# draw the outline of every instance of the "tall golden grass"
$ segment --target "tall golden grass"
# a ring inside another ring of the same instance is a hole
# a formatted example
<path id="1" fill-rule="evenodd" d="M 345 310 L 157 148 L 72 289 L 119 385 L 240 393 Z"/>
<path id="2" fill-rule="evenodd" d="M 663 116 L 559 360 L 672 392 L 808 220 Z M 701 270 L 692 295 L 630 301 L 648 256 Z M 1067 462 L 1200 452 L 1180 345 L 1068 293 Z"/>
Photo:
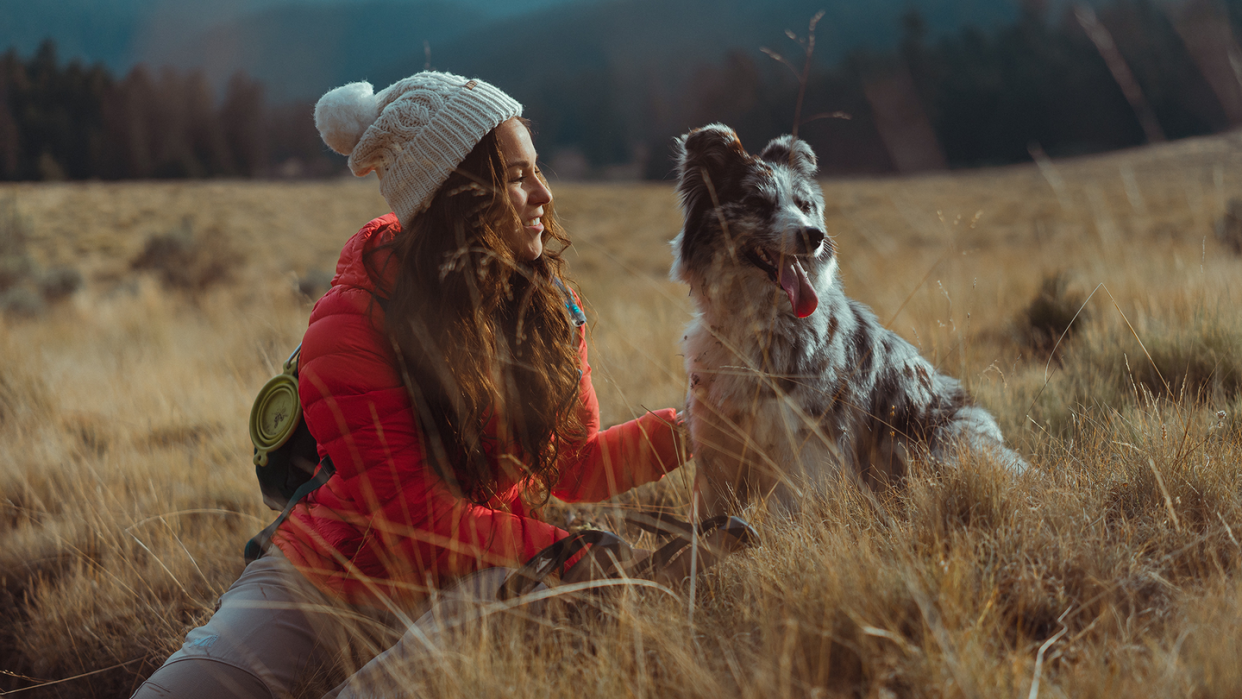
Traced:
<path id="1" fill-rule="evenodd" d="M 764 543 L 701 575 L 694 590 L 625 589 L 602 599 L 593 612 L 532 623 L 498 613 L 396 675 L 406 692 L 434 696 L 866 696 L 1242 696 L 1242 312 L 1242 262 L 1214 240 L 1212 224 L 1238 192 L 1242 138 L 1229 136 L 1070 162 L 913 178 L 825 182 L 829 231 L 839 240 L 842 283 L 997 415 L 1009 440 L 1036 468 L 1015 482 L 967 455 L 955 470 L 919 469 L 899 491 L 874 494 L 844 488 L 791 518 L 751 511 Z M 72 264 L 86 273 L 86 289 L 38 320 L 0 319 L 0 688 L 33 696 L 126 696 L 174 649 L 242 569 L 241 544 L 270 519 L 253 480 L 245 422 L 253 395 L 298 342 L 310 308 L 297 282 L 332 266 L 341 243 L 362 223 L 385 210 L 373 182 L 19 185 L 0 188 L 22 214 L 33 253 L 44 266 Z M 560 185 L 553 188 L 572 239 L 571 271 L 587 302 L 593 363 L 605 424 L 683 401 L 684 377 L 677 343 L 690 311 L 684 288 L 667 280 L 668 243 L 681 224 L 673 190 L 661 184 Z M 184 228 L 212 241 L 232 279 L 200 290 L 169 290 L 156 276 L 129 269 L 149 238 Z M 649 545 L 617 515 L 642 503 L 685 508 L 691 478 L 678 473 L 603 506 L 557 507 L 553 520 L 607 524 Z M 1052 357 L 1048 342 L 1032 340 L 1031 318 L 1042 291 L 1047 304 L 1083 311 Z M 350 670 L 349 660 L 306 683 L 311 697 Z"/>

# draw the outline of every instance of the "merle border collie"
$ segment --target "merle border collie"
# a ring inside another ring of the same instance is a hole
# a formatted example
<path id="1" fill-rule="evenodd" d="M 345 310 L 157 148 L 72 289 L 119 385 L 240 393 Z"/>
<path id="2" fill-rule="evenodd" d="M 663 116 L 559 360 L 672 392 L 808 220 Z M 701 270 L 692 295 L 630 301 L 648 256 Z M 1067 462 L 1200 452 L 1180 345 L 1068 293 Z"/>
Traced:
<path id="1" fill-rule="evenodd" d="M 696 487 L 709 514 L 720 514 L 753 498 L 771 498 L 792 509 L 809 488 L 825 493 L 846 477 L 876 487 L 900 481 L 914 457 L 952 463 L 963 448 L 982 452 L 1016 473 L 1027 464 L 1006 446 L 993 416 L 973 404 L 957 380 L 939 373 L 911 344 L 883 326 L 866 306 L 845 296 L 836 278 L 836 248 L 823 226 L 823 194 L 815 179 L 818 159 L 806 143 L 787 135 L 773 140 L 756 156 L 746 152 L 733 130 L 715 123 L 676 139 L 680 200 L 685 222 L 674 242 L 673 278 L 689 285 L 697 313 L 682 343 L 690 382 L 686 408 L 698 471 Z"/>

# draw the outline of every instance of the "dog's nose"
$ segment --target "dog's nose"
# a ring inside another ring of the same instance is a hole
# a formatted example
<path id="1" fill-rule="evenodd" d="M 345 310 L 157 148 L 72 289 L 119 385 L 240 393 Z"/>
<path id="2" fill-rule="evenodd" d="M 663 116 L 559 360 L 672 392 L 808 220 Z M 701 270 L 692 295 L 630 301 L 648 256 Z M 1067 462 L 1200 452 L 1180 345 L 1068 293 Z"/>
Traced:
<path id="1" fill-rule="evenodd" d="M 820 229 L 812 227 L 805 227 L 801 229 L 801 234 L 805 247 L 804 249 L 808 252 L 817 250 L 826 238 L 826 234 Z"/>

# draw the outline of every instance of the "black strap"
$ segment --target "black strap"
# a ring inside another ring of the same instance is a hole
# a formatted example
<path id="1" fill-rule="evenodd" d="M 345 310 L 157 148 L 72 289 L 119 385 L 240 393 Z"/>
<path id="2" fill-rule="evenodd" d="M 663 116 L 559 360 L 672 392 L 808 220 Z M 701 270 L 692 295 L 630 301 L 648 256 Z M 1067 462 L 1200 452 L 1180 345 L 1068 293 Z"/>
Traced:
<path id="1" fill-rule="evenodd" d="M 680 536 L 689 536 L 693 525 L 688 521 L 682 520 L 666 512 L 654 510 L 641 510 L 628 515 L 624 518 L 627 523 L 638 527 L 661 538 Z"/>
<path id="2" fill-rule="evenodd" d="M 733 516 L 720 515 L 700 521 L 695 528 L 699 538 L 718 530 L 724 530 L 738 546 L 756 545 L 759 541 L 757 532 L 743 519 Z M 683 534 L 670 541 L 654 552 L 631 572 L 632 577 L 650 578 L 663 569 L 680 553 L 692 545 L 690 528 L 687 524 Z"/>
<path id="3" fill-rule="evenodd" d="M 570 535 L 543 549 L 520 568 L 509 575 L 497 591 L 496 596 L 499 601 L 504 601 L 530 592 L 554 571 L 559 571 L 557 575 L 564 575 L 564 564 L 575 554 L 587 545 L 618 550 L 627 545 L 619 536 L 604 530 L 584 530 Z"/>
<path id="4" fill-rule="evenodd" d="M 276 520 L 247 542 L 244 551 L 245 560 L 248 565 L 262 556 L 275 532 L 291 512 L 296 504 L 304 497 L 326 483 L 336 471 L 330 456 L 325 456 L 321 461 L 317 472 L 313 478 L 307 481 L 297 488 L 287 504 Z"/>

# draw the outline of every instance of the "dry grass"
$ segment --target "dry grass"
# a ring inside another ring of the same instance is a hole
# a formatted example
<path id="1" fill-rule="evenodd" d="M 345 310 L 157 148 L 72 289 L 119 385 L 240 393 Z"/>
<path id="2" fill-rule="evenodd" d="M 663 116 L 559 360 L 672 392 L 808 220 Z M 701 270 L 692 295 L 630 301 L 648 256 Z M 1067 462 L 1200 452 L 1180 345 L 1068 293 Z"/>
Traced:
<path id="1" fill-rule="evenodd" d="M 1242 543 L 1242 263 L 1212 233 L 1230 198 L 1242 192 L 1239 137 L 1222 137 L 1056 165 L 904 179 L 826 182 L 830 228 L 840 244 L 844 284 L 996 413 L 1010 440 L 1037 468 L 1015 483 L 968 459 L 957 471 L 915 474 L 904 491 L 874 496 L 847 490 L 789 521 L 752 511 L 765 543 L 702 577 L 695 594 L 631 590 L 612 596 L 589 618 L 531 628 L 503 615 L 402 675 L 406 688 L 436 696 L 1027 696 L 1237 696 L 1242 693 Z M 82 268 L 87 287 L 39 320 L 0 319 L 0 688 L 13 690 L 89 672 L 93 675 L 29 691 L 30 696 L 124 696 L 170 652 L 242 568 L 241 546 L 269 517 L 253 481 L 244 419 L 254 392 L 298 341 L 310 308 L 297 289 L 332 266 L 343 239 L 383 207 L 372 182 L 6 186 L 29 225 L 29 251 L 39 265 Z M 606 423 L 682 401 L 684 377 L 676 343 L 689 316 L 685 289 L 667 280 L 668 248 L 680 221 L 669 186 L 557 186 L 558 202 L 576 244 L 569 256 L 592 320 L 593 363 Z M 185 229 L 236 258 L 231 282 L 193 293 L 166 290 L 154 274 L 130 271 L 149 239 Z M 1078 330 L 1056 350 L 1030 341 L 1029 310 L 1047 278 L 1061 274 L 1063 298 L 1091 296 Z M 619 502 L 685 503 L 687 478 L 676 475 Z M 579 521 L 615 521 L 613 506 L 572 508 Z"/>

